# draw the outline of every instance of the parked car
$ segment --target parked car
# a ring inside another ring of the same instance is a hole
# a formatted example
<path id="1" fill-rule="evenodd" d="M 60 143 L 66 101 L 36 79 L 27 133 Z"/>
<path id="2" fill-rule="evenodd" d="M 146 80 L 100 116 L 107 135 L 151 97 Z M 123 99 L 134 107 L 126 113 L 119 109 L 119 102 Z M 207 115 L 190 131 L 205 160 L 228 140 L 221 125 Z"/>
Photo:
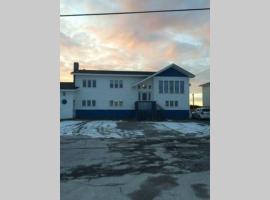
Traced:
<path id="1" fill-rule="evenodd" d="M 208 108 L 196 108 L 198 109 L 194 109 L 196 110 L 192 112 L 192 118 L 199 119 L 210 119 L 210 109 Z"/>

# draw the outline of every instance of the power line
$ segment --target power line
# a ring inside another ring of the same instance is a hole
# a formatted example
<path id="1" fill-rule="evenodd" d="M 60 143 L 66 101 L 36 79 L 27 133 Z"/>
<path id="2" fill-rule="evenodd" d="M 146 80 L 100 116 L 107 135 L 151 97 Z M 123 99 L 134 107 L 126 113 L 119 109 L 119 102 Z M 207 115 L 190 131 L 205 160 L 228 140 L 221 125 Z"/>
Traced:
<path id="1" fill-rule="evenodd" d="M 170 12 L 180 12 L 195 11 L 199 11 L 210 10 L 210 8 L 192 8 L 190 9 L 180 9 L 162 10 L 157 10 L 141 11 L 123 12 L 117 12 L 99 13 L 93 13 L 75 14 L 63 14 L 59 16 L 62 17 L 73 17 L 86 16 L 90 16 L 107 15 L 114 15 L 131 14 L 138 14 L 153 13 Z"/>

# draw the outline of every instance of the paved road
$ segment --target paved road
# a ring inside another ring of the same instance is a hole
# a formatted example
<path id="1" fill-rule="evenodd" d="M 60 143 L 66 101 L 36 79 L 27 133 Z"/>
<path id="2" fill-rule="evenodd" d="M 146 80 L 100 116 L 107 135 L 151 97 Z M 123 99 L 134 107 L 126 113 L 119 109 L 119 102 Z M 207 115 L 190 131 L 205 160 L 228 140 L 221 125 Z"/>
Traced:
<path id="1" fill-rule="evenodd" d="M 144 138 L 130 139 L 93 139 L 85 136 L 61 137 L 61 200 L 150 200 L 173 199 L 194 200 L 209 199 L 209 138 L 198 138 L 188 137 L 158 133 L 153 133 Z"/>

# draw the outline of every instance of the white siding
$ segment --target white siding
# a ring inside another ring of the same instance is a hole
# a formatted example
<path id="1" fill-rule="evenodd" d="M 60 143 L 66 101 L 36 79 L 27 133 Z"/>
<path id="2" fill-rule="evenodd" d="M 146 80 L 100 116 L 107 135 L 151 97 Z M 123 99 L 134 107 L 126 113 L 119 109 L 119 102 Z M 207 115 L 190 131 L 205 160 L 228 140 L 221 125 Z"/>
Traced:
<path id="1" fill-rule="evenodd" d="M 203 86 L 202 89 L 203 102 L 203 106 L 210 106 L 210 86 Z"/>
<path id="2" fill-rule="evenodd" d="M 146 77 L 137 77 L 117 76 L 113 76 L 107 75 L 109 76 L 87 75 L 76 75 L 75 85 L 79 88 L 75 98 L 76 102 L 75 109 L 82 109 L 105 110 L 109 109 L 124 110 L 133 110 L 135 105 L 134 104 L 138 99 L 138 93 L 136 88 L 131 86 Z M 87 88 L 89 87 L 83 88 L 82 85 L 82 80 L 92 80 L 94 79 L 96 80 L 96 88 Z M 123 80 L 123 88 L 110 88 L 110 80 Z M 82 100 L 96 100 L 96 107 L 82 107 Z M 113 107 L 110 106 L 110 100 L 119 101 L 123 101 L 123 106 Z"/>
<path id="3" fill-rule="evenodd" d="M 74 110 L 73 105 L 74 95 L 74 91 L 64 90 L 60 90 L 60 118 L 63 119 L 70 119 L 74 117 Z M 63 104 L 62 101 L 65 100 L 68 102 L 65 104 Z M 65 92 L 65 96 L 64 97 L 63 92 Z"/>
<path id="4" fill-rule="evenodd" d="M 189 110 L 189 78 L 185 77 L 169 77 L 161 76 L 157 76 L 153 78 L 154 80 L 154 86 L 153 88 L 154 98 L 157 103 L 158 104 L 165 110 Z M 160 94 L 159 91 L 159 80 L 166 80 L 171 81 L 169 80 L 177 81 L 175 80 L 184 81 L 184 94 L 171 94 L 169 93 L 165 94 L 164 92 Z M 178 107 L 166 107 L 165 104 L 166 100 L 171 101 L 169 100 L 178 101 Z"/>

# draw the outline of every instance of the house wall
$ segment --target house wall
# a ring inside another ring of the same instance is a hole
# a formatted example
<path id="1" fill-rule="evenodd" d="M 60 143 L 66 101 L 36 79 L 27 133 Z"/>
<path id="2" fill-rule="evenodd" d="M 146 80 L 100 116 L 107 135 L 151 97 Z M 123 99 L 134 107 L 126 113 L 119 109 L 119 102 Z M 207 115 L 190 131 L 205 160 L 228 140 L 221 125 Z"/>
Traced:
<path id="1" fill-rule="evenodd" d="M 147 89 L 138 89 L 138 87 L 133 87 L 136 83 L 146 78 L 148 76 L 134 76 L 112 75 L 77 74 L 75 75 L 75 86 L 79 88 L 74 96 L 76 115 L 77 118 L 97 119 L 120 119 L 135 118 L 135 102 L 138 101 L 138 92 L 151 92 L 151 101 L 155 101 L 163 108 L 162 113 L 164 118 L 177 119 L 188 118 L 189 114 L 189 78 L 185 77 L 167 76 L 156 76 L 142 83 L 143 84 L 147 85 Z M 184 89 L 184 94 L 159 94 L 159 80 L 174 80 L 184 81 L 185 86 Z M 123 88 L 110 88 L 110 80 L 123 80 Z M 83 87 L 83 80 L 96 80 L 96 87 L 94 88 Z M 165 107 L 165 100 L 171 100 L 178 101 L 178 107 Z M 82 106 L 82 100 L 96 100 L 96 106 Z M 110 100 L 123 102 L 123 106 L 111 107 L 110 105 Z M 149 89 L 148 85 L 151 85 L 151 89 Z"/>
<path id="2" fill-rule="evenodd" d="M 74 110 L 73 103 L 74 95 L 74 91 L 64 90 L 60 90 L 60 119 L 70 119 L 74 117 Z M 66 104 L 63 104 L 63 100 L 66 100 Z M 63 92 L 65 92 L 65 96 L 64 97 Z"/>
<path id="3" fill-rule="evenodd" d="M 76 116 L 77 118 L 98 119 L 121 119 L 134 118 L 135 114 L 135 103 L 138 99 L 138 94 L 136 88 L 132 87 L 135 83 L 145 78 L 145 76 L 131 76 L 103 75 L 75 75 L 75 86 L 79 88 L 75 98 L 75 104 Z M 123 80 L 123 88 L 110 88 L 110 80 Z M 96 87 L 94 88 L 83 87 L 83 80 L 96 80 Z M 83 107 L 82 104 L 82 100 L 96 100 L 96 106 L 90 107 L 87 106 Z M 110 100 L 117 101 L 122 101 L 124 105 L 115 107 L 116 106 L 110 107 Z"/>
<path id="4" fill-rule="evenodd" d="M 153 94 L 154 92 L 154 98 L 159 105 L 165 110 L 189 110 L 189 78 L 185 77 L 173 77 L 161 76 L 157 76 L 155 77 L 154 78 L 154 89 Z M 166 93 L 168 94 L 161 93 L 160 95 L 159 90 L 159 80 L 166 80 L 171 81 L 169 80 L 177 81 L 175 80 L 184 81 L 184 93 L 182 94 L 174 94 Z M 178 101 L 178 107 L 166 107 L 165 104 L 166 100 L 169 100 Z"/>
<path id="5" fill-rule="evenodd" d="M 202 88 L 202 92 L 203 100 L 202 98 L 203 102 L 203 106 L 210 106 L 210 86 L 203 86 Z"/>

